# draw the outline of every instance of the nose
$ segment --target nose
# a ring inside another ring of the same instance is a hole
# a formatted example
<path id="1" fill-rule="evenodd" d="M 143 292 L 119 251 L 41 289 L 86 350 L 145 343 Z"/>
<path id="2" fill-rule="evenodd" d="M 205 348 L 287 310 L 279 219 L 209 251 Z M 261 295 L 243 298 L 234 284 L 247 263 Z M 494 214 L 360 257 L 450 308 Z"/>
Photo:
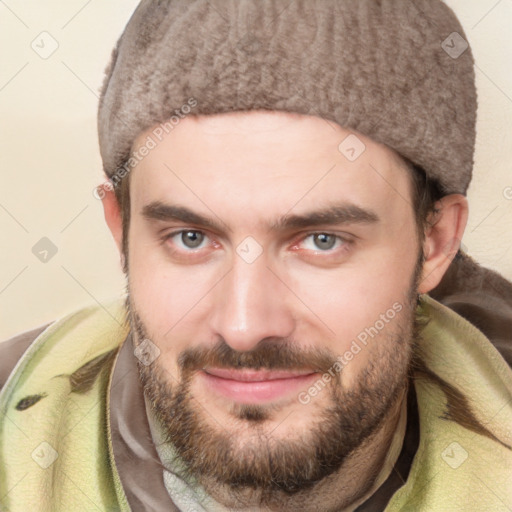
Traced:
<path id="1" fill-rule="evenodd" d="M 289 292 L 283 284 L 267 266 L 267 262 L 263 254 L 255 262 L 248 263 L 235 254 L 232 269 L 215 288 L 214 302 L 210 325 L 215 336 L 221 336 L 230 347 L 238 351 L 251 351 L 262 340 L 269 337 L 276 337 L 285 338 L 292 335 L 295 325 L 295 321 L 292 313 Z"/>

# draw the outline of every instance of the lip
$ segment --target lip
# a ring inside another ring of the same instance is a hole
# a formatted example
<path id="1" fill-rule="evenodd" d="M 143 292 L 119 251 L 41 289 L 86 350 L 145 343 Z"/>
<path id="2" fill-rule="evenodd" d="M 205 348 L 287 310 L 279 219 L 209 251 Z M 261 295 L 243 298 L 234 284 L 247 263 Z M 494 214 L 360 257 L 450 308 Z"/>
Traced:
<path id="1" fill-rule="evenodd" d="M 262 404 L 285 398 L 297 393 L 299 389 L 305 387 L 318 373 L 311 370 L 294 371 L 276 370 L 267 370 L 204 368 L 201 374 L 208 390 L 236 402 L 250 404 Z"/>

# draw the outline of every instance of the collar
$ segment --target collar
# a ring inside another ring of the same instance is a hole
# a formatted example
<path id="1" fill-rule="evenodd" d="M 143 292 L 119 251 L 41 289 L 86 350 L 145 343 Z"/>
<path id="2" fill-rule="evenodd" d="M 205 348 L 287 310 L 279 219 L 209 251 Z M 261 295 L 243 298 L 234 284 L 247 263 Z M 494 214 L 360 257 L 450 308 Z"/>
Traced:
<path id="1" fill-rule="evenodd" d="M 115 363 L 110 392 L 110 431 L 115 465 L 130 507 L 135 511 L 166 512 L 179 512 L 178 508 L 172 502 L 163 482 L 163 468 L 152 439 L 145 408 L 143 390 L 139 377 L 133 347 L 131 332 L 122 345 Z"/>

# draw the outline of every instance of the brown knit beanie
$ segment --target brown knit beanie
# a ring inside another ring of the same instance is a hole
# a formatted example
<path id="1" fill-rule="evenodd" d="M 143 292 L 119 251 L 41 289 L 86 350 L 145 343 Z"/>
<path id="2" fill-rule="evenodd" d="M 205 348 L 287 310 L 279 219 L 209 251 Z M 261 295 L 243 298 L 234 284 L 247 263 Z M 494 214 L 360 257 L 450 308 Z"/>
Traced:
<path id="1" fill-rule="evenodd" d="M 429 177 L 438 181 L 443 193 L 465 193 L 471 178 L 475 140 L 476 94 L 472 54 L 461 26 L 451 9 L 439 0 L 143 0 L 134 13 L 114 50 L 101 93 L 98 121 L 100 147 L 105 173 L 111 178 L 126 165 L 134 139 L 143 131 L 162 122 L 168 131 L 172 126 L 168 121 L 189 114 L 208 114 L 259 109 L 287 111 L 323 117 L 386 145 L 425 170 Z"/>

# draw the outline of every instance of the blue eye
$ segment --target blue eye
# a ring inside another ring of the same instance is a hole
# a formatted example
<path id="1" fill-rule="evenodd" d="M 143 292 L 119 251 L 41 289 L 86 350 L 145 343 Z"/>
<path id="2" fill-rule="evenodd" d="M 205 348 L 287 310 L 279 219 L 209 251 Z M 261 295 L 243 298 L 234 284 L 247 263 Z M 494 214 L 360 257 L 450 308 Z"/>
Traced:
<path id="1" fill-rule="evenodd" d="M 190 249 L 196 249 L 200 248 L 207 238 L 205 234 L 200 231 L 194 230 L 185 230 L 173 234 L 169 236 L 169 239 L 173 240 L 173 242 L 181 248 Z"/>
<path id="2" fill-rule="evenodd" d="M 326 233 L 315 233 L 307 236 L 304 240 L 307 249 L 321 251 L 328 251 L 340 247 L 344 242 L 340 237 L 332 234 Z"/>

